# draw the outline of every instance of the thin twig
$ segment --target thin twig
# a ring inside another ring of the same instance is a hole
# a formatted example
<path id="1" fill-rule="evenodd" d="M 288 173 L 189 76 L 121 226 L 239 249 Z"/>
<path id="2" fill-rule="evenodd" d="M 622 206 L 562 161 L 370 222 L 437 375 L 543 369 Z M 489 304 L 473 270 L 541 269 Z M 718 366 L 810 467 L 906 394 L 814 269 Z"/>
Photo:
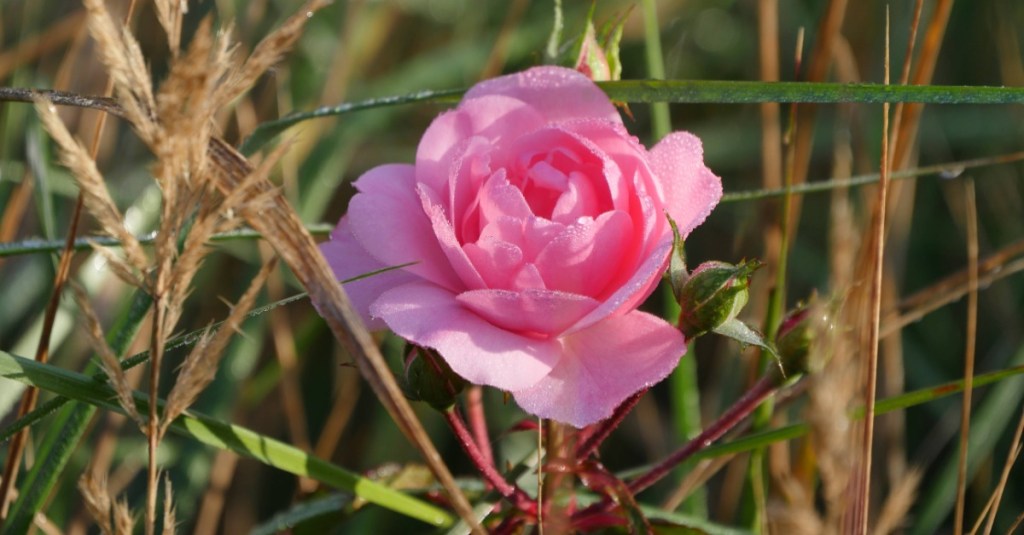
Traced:
<path id="1" fill-rule="evenodd" d="M 854 533 L 867 535 L 872 457 L 872 451 L 875 411 L 878 356 L 879 350 L 882 282 L 884 262 L 885 231 L 887 199 L 889 184 L 889 104 L 885 103 L 883 109 L 881 179 L 879 185 L 873 229 L 874 258 L 872 282 L 870 290 L 869 311 L 870 311 L 867 368 L 864 384 L 864 392 L 866 411 L 861 448 L 861 459 L 855 481 L 857 491 L 853 525 Z M 885 66 L 884 83 L 888 86 L 890 79 L 890 40 L 889 14 L 888 7 L 886 11 L 885 42 Z"/>
<path id="2" fill-rule="evenodd" d="M 989 502 L 986 506 L 988 513 L 988 517 L 986 521 L 984 535 L 990 535 L 1008 479 L 1009 474 L 1017 458 L 1020 454 L 1024 446 L 1021 442 L 1022 434 L 1024 434 L 1024 410 L 1022 410 L 1015 432 L 1013 440 L 1007 453 L 1007 457 L 1003 467 L 999 482 Z M 986 517 L 986 513 L 984 511 L 979 518 L 979 522 Z M 976 525 L 972 530 L 971 535 L 977 532 L 978 526 Z"/>
<path id="3" fill-rule="evenodd" d="M 649 389 L 649 387 L 642 389 L 631 396 L 618 406 L 610 417 L 600 422 L 593 431 L 589 433 L 579 446 L 576 452 L 576 458 L 582 460 L 590 456 L 610 435 L 622 422 L 643 396 Z"/>
<path id="4" fill-rule="evenodd" d="M 965 355 L 964 360 L 964 390 L 962 400 L 960 440 L 959 447 L 957 495 L 954 520 L 954 533 L 960 535 L 963 531 L 965 502 L 967 481 L 968 437 L 969 438 L 977 326 L 978 290 L 978 243 L 977 210 L 973 180 L 966 180 L 965 185 L 965 207 L 968 262 L 968 293 Z"/>
<path id="5" fill-rule="evenodd" d="M 772 367 L 769 371 L 724 413 L 699 434 L 646 472 L 628 484 L 628 492 L 635 495 L 658 481 L 669 473 L 675 467 L 714 442 L 752 413 L 763 401 L 774 393 L 784 379 L 776 368 Z M 613 505 L 612 501 L 605 499 L 575 514 L 573 520 L 579 520 L 608 511 Z"/>
<path id="6" fill-rule="evenodd" d="M 473 464 L 491 486 L 520 510 L 531 513 L 535 502 L 521 489 L 508 481 L 497 471 L 492 462 L 487 459 L 482 455 L 464 421 L 455 409 L 444 411 L 444 418 L 455 435 L 460 445 Z"/>
<path id="7" fill-rule="evenodd" d="M 478 385 L 473 385 L 467 389 L 466 398 L 466 409 L 471 430 L 482 455 L 488 462 L 493 463 L 494 461 L 493 451 L 488 433 L 485 409 L 483 399 L 483 389 Z"/>

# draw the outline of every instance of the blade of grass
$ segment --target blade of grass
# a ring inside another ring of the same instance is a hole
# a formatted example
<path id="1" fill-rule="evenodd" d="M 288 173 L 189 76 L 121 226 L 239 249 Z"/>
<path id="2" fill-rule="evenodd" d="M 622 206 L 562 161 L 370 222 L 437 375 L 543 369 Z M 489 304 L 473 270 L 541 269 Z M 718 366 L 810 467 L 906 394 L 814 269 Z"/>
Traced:
<path id="1" fill-rule="evenodd" d="M 806 424 L 800 423 L 763 431 L 709 446 L 692 456 L 690 460 L 697 461 L 735 454 L 744 453 L 776 443 L 805 436 L 811 428 Z M 905 409 L 960 393 L 964 387 L 964 380 L 957 380 L 917 390 L 890 398 L 878 400 L 875 407 L 875 414 L 879 415 Z M 998 383 L 1002 385 L 1004 381 L 1024 375 L 1024 348 L 1021 348 L 1014 360 L 1014 365 L 1005 369 L 974 376 L 974 387 L 977 388 Z M 621 473 L 622 478 L 645 472 L 649 467 L 643 466 Z M 853 410 L 851 418 L 861 420 L 864 416 L 864 408 Z M 1020 388 L 1010 383 L 1009 389 Z M 945 512 L 950 511 L 947 505 Z"/>
<path id="2" fill-rule="evenodd" d="M 1024 104 L 1024 87 L 1015 87 L 930 85 L 926 86 L 887 86 L 880 84 L 842 84 L 836 83 L 682 80 L 623 80 L 598 83 L 611 99 L 632 103 L 668 102 L 673 103 L 813 103 L 817 104 L 907 102 L 927 104 Z M 376 108 L 421 102 L 456 102 L 466 89 L 426 90 L 404 95 L 382 97 L 318 108 L 311 111 L 294 113 L 259 125 L 241 147 L 242 153 L 251 154 L 289 127 L 304 121 Z M 31 102 L 38 96 L 43 96 L 57 105 L 99 109 L 117 115 L 123 115 L 120 106 L 112 99 L 58 91 L 0 87 L 0 101 Z"/>
<path id="3" fill-rule="evenodd" d="M 7 427 L 0 431 L 0 446 L 21 429 L 32 425 L 60 408 L 71 400 L 67 397 L 57 396 L 31 412 L 13 422 Z M 204 333 L 212 333 L 223 326 L 224 321 L 218 321 L 210 325 L 173 338 L 165 345 L 164 352 L 169 352 L 175 349 L 194 345 Z M 254 309 L 247 313 L 245 317 L 247 319 L 261 315 L 274 309 L 308 297 L 307 293 L 302 292 Z M 144 351 L 121 361 L 121 366 L 125 371 L 149 361 L 149 351 Z M 405 267 L 411 264 L 391 266 L 356 276 L 341 282 L 349 283 L 389 271 Z M 93 379 L 97 381 L 104 381 L 108 378 L 102 371 L 92 374 Z M 150 302 L 136 304 L 144 314 Z M 110 345 L 116 350 L 118 346 Z M 135 313 L 129 313 L 133 318 Z"/>
<path id="4" fill-rule="evenodd" d="M 342 509 L 352 503 L 352 497 L 347 494 L 332 494 L 327 496 L 317 498 L 297 504 L 287 510 L 277 514 L 267 521 L 262 523 L 251 530 L 248 535 L 273 535 L 283 532 L 289 532 L 295 529 L 300 529 L 303 523 L 328 515 L 341 513 Z"/>
<path id="5" fill-rule="evenodd" d="M 186 412 L 172 424 L 171 429 L 182 435 L 221 449 L 227 449 L 298 476 L 308 476 L 328 485 L 351 492 L 366 500 L 404 515 L 441 527 L 452 525 L 453 519 L 449 514 L 432 505 L 356 474 L 322 459 L 310 455 L 292 446 L 240 426 L 233 425 L 198 414 Z M 92 409 L 100 408 L 121 412 L 112 388 L 87 376 L 0 351 L 0 376 L 35 386 L 89 404 Z M 144 410 L 147 395 L 135 391 L 134 396 L 140 411 Z"/>
<path id="6" fill-rule="evenodd" d="M 1024 88 L 947 86 L 885 86 L 878 84 L 848 84 L 824 83 L 685 80 L 624 80 L 598 83 L 613 100 L 634 103 L 762 103 L 769 102 L 792 103 L 847 103 L 918 102 L 928 104 L 997 104 L 1024 103 Z M 383 97 L 318 108 L 311 111 L 293 113 L 279 119 L 261 123 L 239 148 L 243 154 L 252 154 L 287 128 L 307 120 L 334 116 L 375 108 L 422 102 L 441 102 L 454 103 L 464 94 L 464 89 L 420 91 L 405 95 Z M 96 104 L 107 106 L 111 103 L 103 101 Z M 0 88 L 0 99 L 4 98 L 3 88 Z"/>
<path id="7" fill-rule="evenodd" d="M 28 472 L 19 490 L 19 498 L 15 501 L 5 524 L 6 533 L 22 533 L 28 529 L 37 511 L 39 511 L 85 432 L 96 408 L 85 404 L 77 403 L 66 407 L 60 412 L 44 437 L 37 453 L 37 461 Z M 127 311 L 120 315 L 121 320 L 109 332 L 108 340 L 113 351 L 120 353 L 124 351 L 137 332 L 149 309 L 151 300 L 147 294 L 138 291 L 132 299 Z"/>
<path id="8" fill-rule="evenodd" d="M 0 258 L 8 256 L 15 256 L 29 254 L 49 253 L 58 251 L 64 246 L 64 240 L 51 240 L 27 239 L 13 242 L 0 243 Z M 252 229 L 243 228 L 227 232 L 215 234 L 211 237 L 210 242 L 224 242 L 238 240 L 250 240 L 264 238 L 260 233 Z M 73 249 L 78 250 L 92 249 L 90 243 L 108 247 L 118 246 L 120 242 L 114 238 L 107 236 L 98 236 L 94 237 L 77 238 L 74 242 Z M 312 235 L 326 235 L 333 229 L 333 225 L 322 223 L 305 226 Z M 156 237 L 154 233 L 137 238 L 142 245 L 152 244 Z"/>
<path id="9" fill-rule="evenodd" d="M 972 414 L 970 431 L 968 439 L 968 450 L 972 452 L 967 463 L 967 480 L 971 479 L 986 461 L 991 459 L 997 442 L 1010 427 L 1024 397 L 1024 380 L 1016 378 L 1008 381 L 1003 381 L 992 389 Z M 921 505 L 910 533 L 916 535 L 937 532 L 943 521 L 949 517 L 956 499 L 958 466 L 953 457 L 949 457 L 947 461 L 937 463 L 938 474 L 925 489 L 922 499 L 917 502 Z M 1009 363 L 1019 368 L 1024 367 L 1024 347 L 1020 347 Z M 973 382 L 974 389 L 984 385 L 980 379 L 985 375 L 978 375 Z M 956 455 L 955 449 L 950 455 Z M 958 381 L 962 387 L 963 381 Z"/>

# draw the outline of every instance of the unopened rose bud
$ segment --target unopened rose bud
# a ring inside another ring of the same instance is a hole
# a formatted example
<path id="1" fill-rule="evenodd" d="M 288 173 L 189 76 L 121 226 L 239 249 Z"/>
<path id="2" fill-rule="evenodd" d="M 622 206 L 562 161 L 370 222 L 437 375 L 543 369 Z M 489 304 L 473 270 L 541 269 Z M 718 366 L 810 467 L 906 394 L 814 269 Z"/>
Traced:
<path id="1" fill-rule="evenodd" d="M 783 367 L 787 375 L 806 373 L 808 369 L 810 351 L 814 338 L 814 329 L 812 329 L 812 308 L 808 306 L 801 306 L 786 314 L 779 327 L 776 337 L 776 348 Z"/>
<path id="2" fill-rule="evenodd" d="M 416 348 L 411 351 L 406 361 L 404 390 L 407 398 L 414 401 L 424 401 L 434 408 L 441 411 L 447 410 L 453 406 L 458 396 L 467 384 L 463 378 L 454 373 L 442 357 L 435 353 L 428 353 L 428 349 Z"/>
<path id="3" fill-rule="evenodd" d="M 690 339 L 705 334 L 737 316 L 748 301 L 749 280 L 752 273 L 761 267 L 761 262 L 753 260 L 734 265 L 718 261 L 705 262 L 695 269 L 677 291 L 676 297 L 682 309 L 679 326 L 686 338 Z"/>
<path id="4" fill-rule="evenodd" d="M 610 80 L 612 75 L 607 56 L 601 45 L 597 40 L 594 28 L 592 24 L 588 24 L 586 32 L 581 39 L 579 54 L 576 60 L 575 69 L 595 81 L 606 81 Z"/>

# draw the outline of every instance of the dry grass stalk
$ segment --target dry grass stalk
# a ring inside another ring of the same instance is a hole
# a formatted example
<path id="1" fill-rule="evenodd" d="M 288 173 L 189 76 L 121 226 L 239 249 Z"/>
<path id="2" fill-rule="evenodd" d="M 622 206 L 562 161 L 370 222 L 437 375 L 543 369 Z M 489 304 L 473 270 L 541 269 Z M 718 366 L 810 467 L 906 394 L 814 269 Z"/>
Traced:
<path id="1" fill-rule="evenodd" d="M 961 298 L 966 295 L 972 286 L 969 280 L 969 269 L 965 268 L 905 298 L 900 304 L 897 310 L 887 312 L 884 322 L 883 336 L 889 336 L 911 323 L 917 321 L 929 313 Z M 1019 241 L 1005 247 L 981 260 L 978 264 L 978 275 L 977 286 L 983 287 L 996 281 L 1024 270 L 1024 258 L 1013 259 L 1024 253 L 1024 241 Z"/>
<path id="2" fill-rule="evenodd" d="M 962 398 L 960 439 L 959 447 L 957 497 L 955 509 L 954 529 L 957 535 L 963 533 L 967 479 L 968 437 L 969 437 L 977 328 L 978 298 L 978 233 L 977 210 L 973 179 L 964 181 L 968 263 L 968 303 L 966 331 L 966 343 L 964 359 L 964 390 Z"/>
<path id="3" fill-rule="evenodd" d="M 238 331 L 241 324 L 277 263 L 275 259 L 270 259 L 261 269 L 251 282 L 248 289 L 233 307 L 222 328 L 215 332 L 207 331 L 186 358 L 177 377 L 175 384 L 169 395 L 160 426 L 160 437 L 164 435 L 171 422 L 192 404 L 197 397 L 214 378 L 221 358 L 231 336 Z"/>
<path id="4" fill-rule="evenodd" d="M 106 475 L 94 472 L 92 468 L 88 468 L 79 480 L 78 487 L 83 498 L 83 502 L 87 511 L 105 535 L 132 535 L 134 522 L 126 503 L 122 500 L 112 501 L 109 495 Z"/>
<path id="5" fill-rule="evenodd" d="M 183 16 L 188 10 L 187 0 L 156 0 L 153 5 L 156 9 L 157 17 L 167 36 L 169 47 L 173 55 L 177 56 L 180 44 Z"/>
<path id="6" fill-rule="evenodd" d="M 912 469 L 906 473 L 904 478 L 897 483 L 890 493 L 880 512 L 872 533 L 876 535 L 885 535 L 898 532 L 902 528 L 908 513 L 914 502 L 922 475 L 919 470 Z"/>
<path id="7" fill-rule="evenodd" d="M 45 128 L 57 143 L 60 148 L 60 162 L 71 171 L 84 195 L 85 207 L 100 224 L 103 230 L 120 241 L 125 255 L 124 262 L 112 254 L 104 256 L 113 264 L 121 264 L 122 272 L 132 273 L 132 268 L 144 273 L 150 263 L 138 241 L 125 226 L 123 217 L 111 198 L 102 175 L 97 168 L 95 162 L 85 147 L 72 136 L 58 116 L 55 107 L 47 101 L 39 100 L 36 104 L 36 109 Z"/>
<path id="8" fill-rule="evenodd" d="M 253 208 L 247 204 L 243 214 L 248 223 L 264 235 L 310 294 L 310 299 L 319 310 L 335 337 L 354 359 L 361 372 L 402 432 L 420 451 L 431 470 L 448 493 L 456 511 L 473 529 L 474 533 L 482 533 L 471 507 L 403 394 L 376 344 L 318 249 L 316 243 L 284 196 L 265 180 L 255 184 L 265 204 Z M 253 176 L 250 163 L 234 149 L 218 138 L 213 138 L 210 148 L 211 158 L 220 170 L 218 187 L 226 194 L 232 193 L 245 178 Z"/>
<path id="9" fill-rule="evenodd" d="M 146 63 L 139 46 L 127 27 L 118 24 L 114 21 L 102 0 L 82 0 L 89 14 L 88 18 L 90 33 L 97 42 L 107 71 L 114 83 L 115 93 L 119 102 L 125 111 L 125 115 L 141 138 L 148 144 L 155 140 L 156 126 L 152 116 L 156 104 Z"/>
<path id="10" fill-rule="evenodd" d="M 82 318 L 89 341 L 94 351 L 100 358 L 100 365 L 117 395 L 118 402 L 126 412 L 140 427 L 144 425 L 144 420 L 137 410 L 133 396 L 133 389 L 126 376 L 120 363 L 119 356 L 115 354 L 107 343 L 99 320 L 95 312 L 89 303 L 88 296 L 82 287 L 76 284 L 71 284 L 75 300 L 82 314 Z"/>
<path id="11" fill-rule="evenodd" d="M 980 514 L 977 522 L 971 531 L 971 535 L 977 533 L 981 521 L 987 517 L 984 534 L 989 535 L 993 528 L 995 519 L 1010 472 L 1021 452 L 1024 448 L 1024 444 L 1021 440 L 1024 433 L 1024 410 L 1022 410 L 1013 439 L 1004 464 L 999 481 L 990 499 L 982 513 Z"/>
<path id="12" fill-rule="evenodd" d="M 113 505 L 113 514 L 114 532 L 118 535 L 133 535 L 135 520 L 127 503 L 126 499 L 123 498 L 116 501 Z"/>
<path id="13" fill-rule="evenodd" d="M 290 49 L 301 35 L 306 22 L 314 12 L 328 5 L 328 0 L 309 0 L 277 29 L 261 41 L 239 69 L 233 70 L 217 89 L 213 101 L 221 105 L 226 105 L 248 90 L 254 83 Z"/>
<path id="14" fill-rule="evenodd" d="M 162 535 L 174 535 L 176 531 L 176 510 L 173 501 L 173 489 L 169 478 L 165 476 L 164 495 L 163 528 Z"/>

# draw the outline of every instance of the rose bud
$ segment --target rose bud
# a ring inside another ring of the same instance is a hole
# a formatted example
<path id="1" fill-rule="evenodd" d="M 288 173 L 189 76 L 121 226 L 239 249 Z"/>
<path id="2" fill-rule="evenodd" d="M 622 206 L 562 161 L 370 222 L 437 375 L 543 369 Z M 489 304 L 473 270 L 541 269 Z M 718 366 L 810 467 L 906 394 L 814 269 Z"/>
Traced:
<path id="1" fill-rule="evenodd" d="M 690 339 L 705 334 L 737 316 L 748 301 L 749 280 L 752 273 L 761 267 L 761 261 L 751 260 L 734 265 L 718 261 L 705 262 L 696 268 L 677 292 L 676 298 L 682 309 L 679 322 L 679 326 L 686 338 Z"/>
<path id="2" fill-rule="evenodd" d="M 423 401 L 439 411 L 446 411 L 453 406 L 458 396 L 466 386 L 466 381 L 452 371 L 444 359 L 421 348 L 415 348 L 410 352 L 405 364 L 405 380 L 404 389 L 406 397 L 414 401 Z"/>
<path id="3" fill-rule="evenodd" d="M 776 337 L 776 349 L 787 376 L 804 373 L 808 371 L 810 348 L 814 338 L 814 330 L 810 327 L 813 320 L 811 313 L 812 308 L 806 305 L 802 305 L 787 313 L 780 324 Z"/>

